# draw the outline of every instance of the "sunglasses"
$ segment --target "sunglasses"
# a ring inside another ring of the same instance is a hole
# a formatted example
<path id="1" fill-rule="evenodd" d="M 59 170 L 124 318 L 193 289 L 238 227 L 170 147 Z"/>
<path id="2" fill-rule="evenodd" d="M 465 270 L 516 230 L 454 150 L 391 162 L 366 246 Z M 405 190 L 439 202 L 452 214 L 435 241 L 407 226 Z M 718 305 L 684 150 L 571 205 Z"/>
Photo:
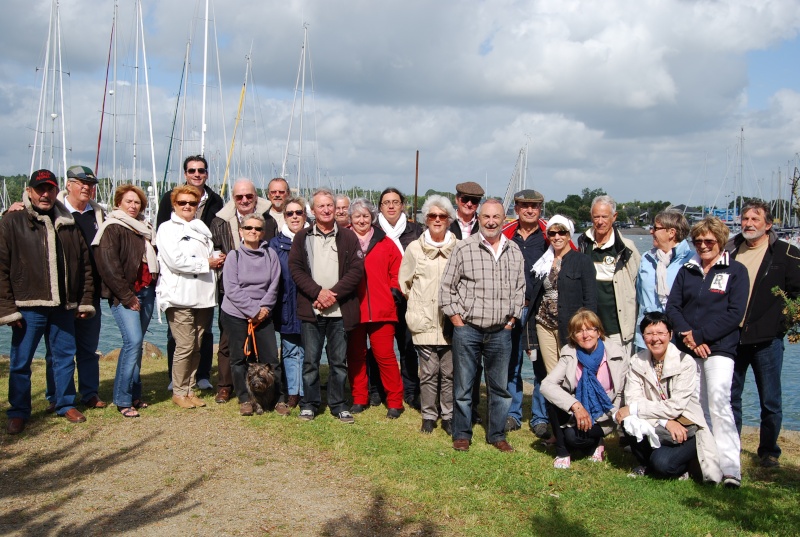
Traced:
<path id="1" fill-rule="evenodd" d="M 286 217 L 301 216 L 303 216 L 304 212 L 303 210 L 288 211 L 288 210 L 284 213 Z"/>
<path id="2" fill-rule="evenodd" d="M 185 173 L 191 174 L 198 173 L 202 175 L 207 173 L 207 169 L 205 168 L 188 168 Z"/>
<path id="3" fill-rule="evenodd" d="M 569 231 L 563 230 L 552 230 L 547 232 L 548 237 L 554 237 L 557 235 L 563 237 L 565 237 L 569 235 Z"/>
<path id="4" fill-rule="evenodd" d="M 243 194 L 239 195 L 234 195 L 234 199 L 237 201 L 241 201 L 243 199 L 251 200 L 254 199 L 255 195 L 253 194 Z"/>
<path id="5" fill-rule="evenodd" d="M 196 207 L 200 204 L 199 203 L 198 201 L 176 200 L 175 204 L 181 207 L 188 205 L 192 207 Z"/>
<path id="6" fill-rule="evenodd" d="M 712 247 L 718 243 L 719 242 L 715 239 L 696 239 L 692 241 L 692 242 L 695 247 L 705 246 L 708 247 Z"/>
<path id="7" fill-rule="evenodd" d="M 474 205 L 478 205 L 479 204 L 481 199 L 480 197 L 466 196 L 461 196 L 460 199 L 463 204 L 468 204 L 470 203 Z"/>
<path id="8" fill-rule="evenodd" d="M 448 219 L 448 215 L 446 214 L 440 214 L 430 213 L 426 216 L 428 220 L 434 220 L 438 221 L 439 220 L 443 220 L 443 221 Z"/>
<path id="9" fill-rule="evenodd" d="M 247 226 L 243 226 L 240 228 L 246 231 L 251 231 L 255 230 L 255 231 L 259 232 L 263 231 L 263 227 L 259 226 L 253 226 L 245 225 Z"/>

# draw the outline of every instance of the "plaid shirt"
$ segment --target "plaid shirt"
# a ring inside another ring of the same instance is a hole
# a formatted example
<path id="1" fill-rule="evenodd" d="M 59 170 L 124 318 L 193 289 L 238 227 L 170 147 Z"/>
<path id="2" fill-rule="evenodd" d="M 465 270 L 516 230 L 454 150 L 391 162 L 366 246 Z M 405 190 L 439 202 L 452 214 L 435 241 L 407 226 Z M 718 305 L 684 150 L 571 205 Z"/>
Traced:
<path id="1" fill-rule="evenodd" d="M 483 329 L 500 328 L 513 317 L 520 318 L 524 304 L 525 283 L 524 272 L 524 259 L 517 245 L 510 241 L 506 241 L 496 262 L 492 251 L 481 243 L 482 235 L 477 233 L 457 244 L 446 266 L 441 281 L 439 300 L 443 313 L 449 317 L 459 314 L 464 322 Z"/>

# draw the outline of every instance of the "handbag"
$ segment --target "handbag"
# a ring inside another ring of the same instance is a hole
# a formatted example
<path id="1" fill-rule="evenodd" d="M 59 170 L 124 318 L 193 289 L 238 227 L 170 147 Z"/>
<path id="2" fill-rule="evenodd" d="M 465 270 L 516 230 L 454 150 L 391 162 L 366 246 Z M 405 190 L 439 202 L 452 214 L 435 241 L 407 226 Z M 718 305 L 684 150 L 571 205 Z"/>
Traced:
<path id="1" fill-rule="evenodd" d="M 673 439 L 671 434 L 667 428 L 659 424 L 655 428 L 656 434 L 661 442 L 662 445 L 676 446 L 681 444 Z M 698 429 L 697 425 L 687 418 L 680 416 L 675 420 L 683 426 L 687 431 L 687 439 L 694 437 Z"/>

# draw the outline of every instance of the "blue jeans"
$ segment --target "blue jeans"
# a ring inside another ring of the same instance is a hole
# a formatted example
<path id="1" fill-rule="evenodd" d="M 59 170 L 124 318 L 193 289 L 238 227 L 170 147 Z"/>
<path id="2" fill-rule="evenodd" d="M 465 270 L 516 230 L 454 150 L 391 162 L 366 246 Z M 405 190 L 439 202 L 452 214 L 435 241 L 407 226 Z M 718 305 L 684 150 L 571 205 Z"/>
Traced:
<path id="1" fill-rule="evenodd" d="M 75 328 L 76 352 L 75 359 L 79 384 L 78 391 L 81 395 L 81 401 L 85 403 L 98 394 L 99 384 L 99 359 L 97 352 L 101 327 L 101 319 L 100 302 L 98 299 L 94 305 L 96 313 L 93 317 L 86 319 L 75 319 Z M 53 377 L 51 353 L 49 339 L 45 337 L 46 352 L 45 356 L 46 366 L 46 398 L 50 403 L 55 403 L 55 382 Z"/>
<path id="2" fill-rule="evenodd" d="M 23 327 L 12 326 L 12 335 L 9 372 L 9 400 L 10 408 L 6 411 L 9 418 L 18 418 L 29 419 L 31 414 L 31 363 L 40 340 L 46 333 L 53 353 L 52 363 L 56 409 L 57 415 L 63 415 L 75 406 L 76 391 L 74 381 L 76 344 L 75 339 L 75 310 L 69 310 L 59 307 L 20 308 Z"/>
<path id="3" fill-rule="evenodd" d="M 531 428 L 540 423 L 547 423 L 549 422 L 545 399 L 540 390 L 541 383 L 547 375 L 545 365 L 540 355 L 537 360 L 533 363 L 534 379 L 534 388 L 532 396 L 532 416 L 529 424 Z"/>
<path id="4" fill-rule="evenodd" d="M 120 331 L 123 342 L 118 358 L 113 393 L 113 403 L 120 408 L 132 407 L 134 401 L 141 400 L 142 389 L 140 375 L 143 339 L 150 322 L 154 307 L 155 295 L 155 285 L 140 290 L 137 294 L 140 304 L 140 311 L 134 311 L 120 304 L 116 306 L 111 306 L 111 310 Z"/>
<path id="5" fill-rule="evenodd" d="M 509 409 L 508 416 L 514 419 L 517 424 L 521 424 L 522 418 L 523 386 L 523 382 L 521 372 L 526 353 L 525 353 L 523 341 L 526 330 L 526 326 L 522 321 L 518 321 L 512 330 L 511 338 L 512 342 L 509 364 L 508 379 L 508 390 L 511 395 L 512 401 Z M 522 309 L 521 319 L 527 318 L 528 307 L 527 306 Z"/>
<path id="6" fill-rule="evenodd" d="M 302 375 L 304 358 L 304 350 L 302 345 L 301 336 L 298 334 L 281 334 L 281 356 L 283 365 L 284 379 L 284 384 L 287 395 L 304 395 Z"/>
<path id="7" fill-rule="evenodd" d="M 454 393 L 453 440 L 463 439 L 472 440 L 471 416 L 472 392 L 473 384 L 479 364 L 483 361 L 487 386 L 488 406 L 486 429 L 487 441 L 491 443 L 497 442 L 505 439 L 505 423 L 511 401 L 511 395 L 508 390 L 508 374 L 512 343 L 511 329 L 504 329 L 488 332 L 469 325 L 455 327 L 452 341 L 454 378 Z"/>
<path id="8" fill-rule="evenodd" d="M 739 345 L 734 363 L 734 370 L 731 391 L 731 404 L 737 429 L 741 434 L 742 422 L 742 395 L 748 367 L 752 366 L 761 407 L 760 439 L 757 453 L 760 457 L 769 456 L 780 457 L 781 450 L 777 443 L 782 424 L 782 407 L 781 374 L 783 361 L 784 343 L 783 338 L 774 338 L 771 342 L 747 345 Z"/>
<path id="9" fill-rule="evenodd" d="M 301 410 L 311 410 L 317 415 L 321 402 L 321 394 L 319 370 L 323 344 L 327 338 L 327 358 L 329 366 L 329 372 L 327 388 L 327 404 L 332 414 L 336 415 L 348 409 L 345 398 L 345 385 L 347 378 L 346 354 L 347 350 L 347 334 L 344 329 L 342 318 L 317 316 L 317 322 L 302 321 L 301 333 L 305 356 L 303 364 L 303 383 L 304 393 L 300 404 Z"/>

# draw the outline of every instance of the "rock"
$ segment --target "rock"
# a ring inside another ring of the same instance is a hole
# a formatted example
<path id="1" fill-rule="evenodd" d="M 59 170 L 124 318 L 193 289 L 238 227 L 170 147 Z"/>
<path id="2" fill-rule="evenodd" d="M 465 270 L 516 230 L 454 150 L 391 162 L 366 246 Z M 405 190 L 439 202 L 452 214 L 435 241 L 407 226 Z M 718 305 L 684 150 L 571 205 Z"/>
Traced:
<path id="1" fill-rule="evenodd" d="M 143 342 L 143 359 L 161 359 L 166 357 L 159 347 L 147 341 Z M 121 349 L 117 348 L 112 350 L 101 357 L 102 360 L 109 361 L 117 361 Z"/>

